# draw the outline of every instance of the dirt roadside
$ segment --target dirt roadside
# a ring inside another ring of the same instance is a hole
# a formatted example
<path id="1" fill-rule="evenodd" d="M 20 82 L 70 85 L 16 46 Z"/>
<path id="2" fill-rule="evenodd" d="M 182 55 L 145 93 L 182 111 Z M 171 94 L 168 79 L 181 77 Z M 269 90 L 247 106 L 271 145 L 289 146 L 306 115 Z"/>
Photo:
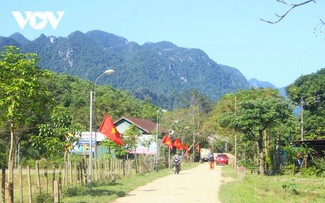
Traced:
<path id="1" fill-rule="evenodd" d="M 214 170 L 210 170 L 208 163 L 203 163 L 198 166 L 192 169 L 186 170 L 181 171 L 180 174 L 174 175 L 171 171 L 171 175 L 158 179 L 144 186 L 142 186 L 130 192 L 124 197 L 118 199 L 113 203 L 166 203 L 170 202 L 185 203 L 196 203 L 200 202 L 205 203 L 220 203 L 218 196 L 219 188 L 223 181 L 221 175 L 221 170 L 222 166 L 215 166 Z"/>

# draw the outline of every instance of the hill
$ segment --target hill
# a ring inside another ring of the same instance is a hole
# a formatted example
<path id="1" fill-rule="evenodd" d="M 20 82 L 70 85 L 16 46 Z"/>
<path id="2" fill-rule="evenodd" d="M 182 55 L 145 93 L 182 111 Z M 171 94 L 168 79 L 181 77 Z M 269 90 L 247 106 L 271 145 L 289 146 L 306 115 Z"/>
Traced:
<path id="1" fill-rule="evenodd" d="M 173 108 L 178 102 L 179 98 L 188 91 L 197 90 L 203 94 L 207 95 L 210 99 L 216 101 L 225 93 L 233 92 L 239 89 L 245 89 L 249 87 L 248 80 L 235 68 L 229 67 L 225 65 L 218 64 L 212 60 L 200 49 L 185 48 L 179 47 L 170 42 L 147 43 L 140 45 L 135 42 L 130 42 L 125 38 L 106 32 L 96 30 L 85 33 L 78 31 L 72 33 L 67 37 L 58 37 L 42 35 L 33 41 L 27 39 L 19 33 L 15 33 L 7 38 L 3 37 L 0 38 L 0 46 L 12 44 L 21 48 L 23 52 L 28 52 L 37 53 L 40 58 L 39 66 L 53 71 L 77 76 L 94 82 L 98 76 L 107 69 L 114 69 L 116 72 L 112 75 L 100 79 L 97 84 L 109 84 L 116 88 L 131 91 L 134 96 L 141 99 L 151 99 L 153 103 L 167 109 Z"/>
<path id="2" fill-rule="evenodd" d="M 250 87 L 255 88 L 269 88 L 278 89 L 281 96 L 286 97 L 287 97 L 285 89 L 285 87 L 281 87 L 279 88 L 272 84 L 272 83 L 265 81 L 261 81 L 255 78 L 253 78 L 248 80 L 249 84 Z"/>

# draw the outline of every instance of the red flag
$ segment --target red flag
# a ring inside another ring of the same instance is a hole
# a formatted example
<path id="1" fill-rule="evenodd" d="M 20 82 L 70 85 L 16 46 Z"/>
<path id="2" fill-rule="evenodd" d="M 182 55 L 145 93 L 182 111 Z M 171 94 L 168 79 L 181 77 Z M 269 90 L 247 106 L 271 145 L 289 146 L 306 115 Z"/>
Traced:
<path id="1" fill-rule="evenodd" d="M 181 141 L 177 138 L 177 140 L 176 138 L 173 145 L 179 150 L 184 149 L 184 147 Z"/>
<path id="2" fill-rule="evenodd" d="M 199 143 L 196 147 L 196 150 L 199 154 L 200 150 L 200 146 Z"/>
<path id="3" fill-rule="evenodd" d="M 120 136 L 120 134 L 117 130 L 108 114 L 106 114 L 101 125 L 99 129 L 99 132 L 105 135 L 106 137 L 110 139 L 116 143 L 120 145 L 124 145 L 124 144 Z"/>
<path id="4" fill-rule="evenodd" d="M 171 149 L 173 148 L 173 144 L 171 139 L 170 138 L 168 134 L 163 138 L 162 143 L 165 144 Z"/>
<path id="5" fill-rule="evenodd" d="M 186 144 L 185 147 L 185 154 L 188 154 L 189 152 L 188 148 L 188 144 Z"/>

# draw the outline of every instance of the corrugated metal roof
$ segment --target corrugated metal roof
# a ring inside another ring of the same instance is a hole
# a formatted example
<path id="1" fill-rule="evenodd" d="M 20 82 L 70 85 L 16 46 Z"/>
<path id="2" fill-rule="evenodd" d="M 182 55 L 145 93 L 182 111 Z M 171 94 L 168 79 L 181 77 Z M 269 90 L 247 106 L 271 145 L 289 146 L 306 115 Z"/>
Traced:
<path id="1" fill-rule="evenodd" d="M 138 118 L 123 117 L 118 120 L 114 122 L 115 127 L 116 126 L 120 123 L 124 121 L 126 121 L 132 124 L 136 125 L 136 126 L 144 131 L 149 134 L 151 132 L 156 129 L 156 123 L 152 122 L 151 120 Z"/>
<path id="2" fill-rule="evenodd" d="M 300 146 L 304 144 L 305 144 L 310 147 L 319 148 L 325 149 L 325 139 L 315 139 L 313 140 L 298 140 L 291 142 L 296 146 Z"/>

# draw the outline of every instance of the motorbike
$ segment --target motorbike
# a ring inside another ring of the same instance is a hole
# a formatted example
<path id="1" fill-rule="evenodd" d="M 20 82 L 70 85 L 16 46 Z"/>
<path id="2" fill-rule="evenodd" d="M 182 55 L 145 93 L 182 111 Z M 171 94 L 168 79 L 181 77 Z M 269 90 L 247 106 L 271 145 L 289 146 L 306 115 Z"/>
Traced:
<path id="1" fill-rule="evenodd" d="M 180 160 L 174 160 L 173 163 L 173 170 L 174 174 L 179 174 L 180 170 L 180 166 L 181 162 Z"/>

